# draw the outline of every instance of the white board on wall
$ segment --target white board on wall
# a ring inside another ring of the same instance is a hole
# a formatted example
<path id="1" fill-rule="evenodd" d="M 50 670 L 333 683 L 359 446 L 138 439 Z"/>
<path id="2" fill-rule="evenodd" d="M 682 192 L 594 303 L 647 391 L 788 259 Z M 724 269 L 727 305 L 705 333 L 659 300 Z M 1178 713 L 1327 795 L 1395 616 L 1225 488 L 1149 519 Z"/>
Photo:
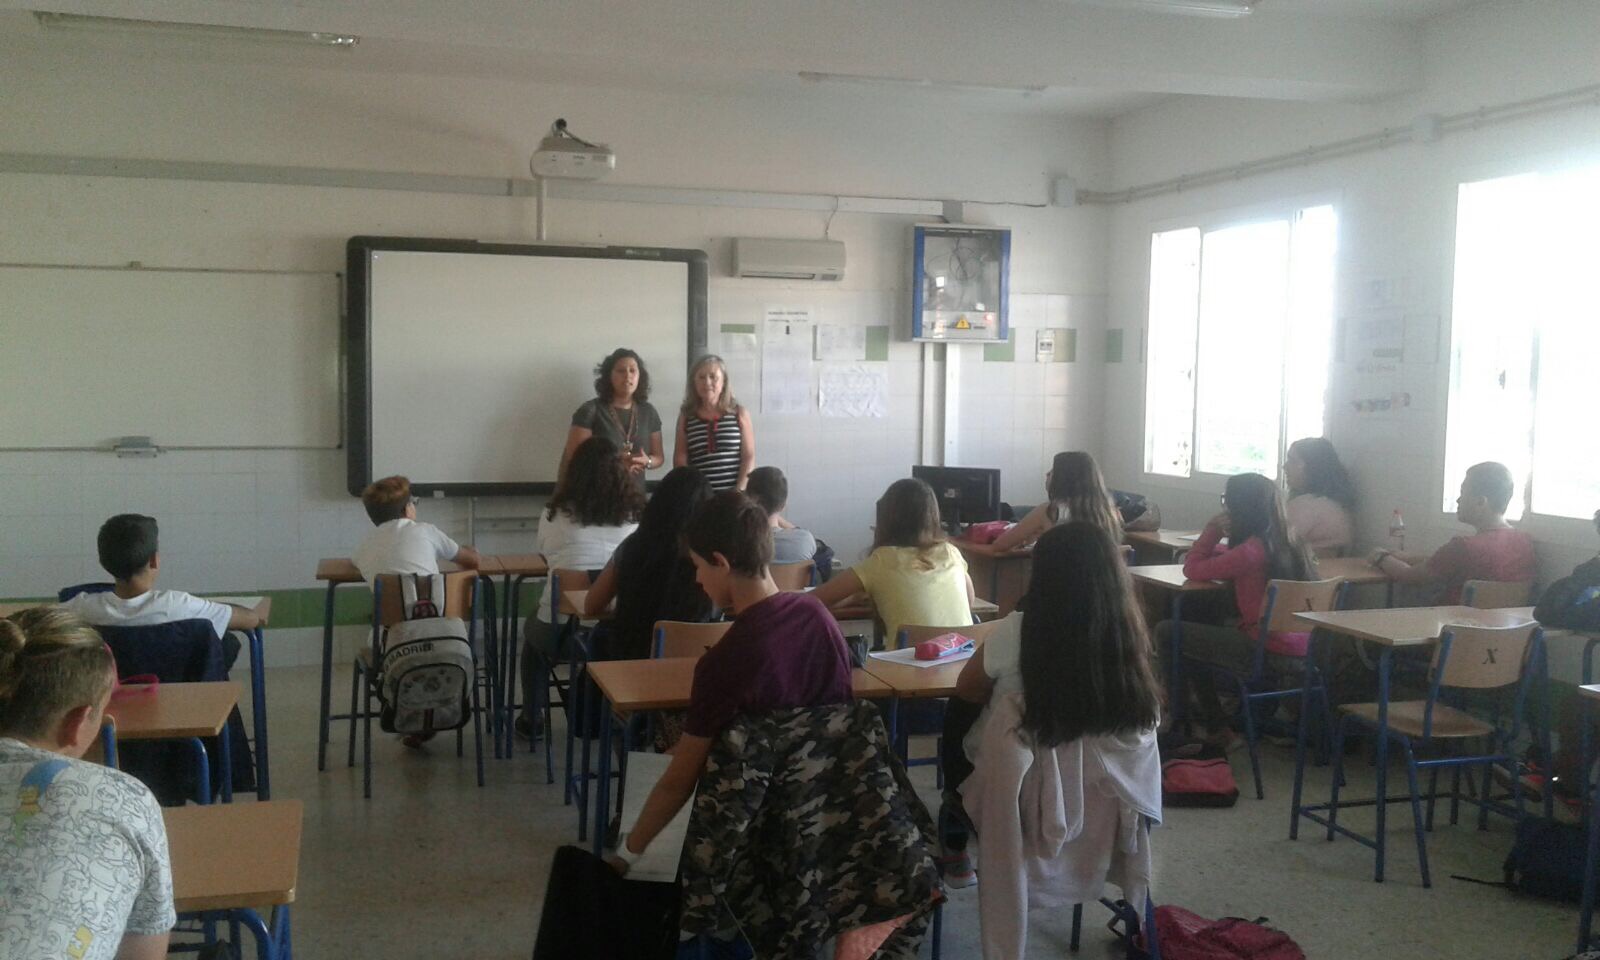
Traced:
<path id="1" fill-rule="evenodd" d="M 0 448 L 99 448 L 120 436 L 148 435 L 161 446 L 230 447 L 337 447 L 339 440 L 339 283 L 337 274 L 0 266 Z"/>
<path id="2" fill-rule="evenodd" d="M 595 366 L 616 347 L 629 347 L 644 358 L 651 378 L 650 401 L 662 418 L 663 447 L 669 459 L 689 361 L 690 266 L 686 262 L 404 250 L 373 250 L 367 279 L 371 477 L 405 474 L 417 485 L 553 483 L 574 409 L 594 395 Z"/>

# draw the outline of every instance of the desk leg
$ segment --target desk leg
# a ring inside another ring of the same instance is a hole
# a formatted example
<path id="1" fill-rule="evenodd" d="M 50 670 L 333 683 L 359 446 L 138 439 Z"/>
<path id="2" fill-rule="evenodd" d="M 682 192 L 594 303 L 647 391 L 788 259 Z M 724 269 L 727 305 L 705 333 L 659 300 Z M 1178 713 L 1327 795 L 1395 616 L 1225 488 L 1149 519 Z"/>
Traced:
<path id="1" fill-rule="evenodd" d="M 888 729 L 890 749 L 892 753 L 898 753 L 899 749 L 898 732 L 898 716 L 900 704 L 900 699 L 898 695 L 892 695 L 889 700 L 889 706 Z"/>
<path id="2" fill-rule="evenodd" d="M 1378 709 L 1375 750 L 1376 773 L 1375 834 L 1376 853 L 1375 882 L 1382 882 L 1384 877 L 1386 838 L 1388 715 L 1393 648 L 1385 646 L 1381 650 L 1378 666 Z"/>
<path id="3" fill-rule="evenodd" d="M 1591 939 L 1593 914 L 1595 901 L 1597 860 L 1600 860 L 1600 790 L 1595 797 L 1584 796 L 1589 808 L 1589 820 L 1587 832 L 1587 846 L 1581 902 L 1579 932 L 1576 952 L 1580 954 L 1587 950 Z"/>
<path id="4" fill-rule="evenodd" d="M 1593 754 L 1591 726 L 1593 718 L 1593 710 L 1587 698 L 1580 698 L 1579 713 L 1580 737 L 1580 749 L 1578 779 L 1578 796 L 1585 799 L 1589 798 L 1589 767 Z M 1593 684 L 1593 655 L 1596 647 L 1600 645 L 1600 637 L 1592 637 L 1586 643 L 1583 654 L 1582 675 L 1582 684 L 1587 685 Z"/>
<path id="5" fill-rule="evenodd" d="M 500 659 L 498 647 L 499 639 L 499 621 L 493 577 L 480 574 L 478 580 L 485 604 L 484 614 L 481 618 L 483 629 L 483 647 L 485 654 L 485 677 L 490 688 L 488 709 L 490 714 L 489 729 L 492 740 L 493 757 L 498 760 L 502 757 L 501 718 L 500 708 L 501 700 L 498 680 Z M 478 678 L 474 675 L 473 683 L 478 684 Z"/>
<path id="6" fill-rule="evenodd" d="M 232 763 L 231 724 L 225 723 L 218 738 L 219 766 L 221 773 L 221 781 L 218 786 L 223 803 L 232 803 Z"/>
<path id="7" fill-rule="evenodd" d="M 1295 769 L 1291 809 L 1290 840 L 1296 840 L 1298 836 L 1298 822 L 1300 818 L 1306 755 L 1306 745 L 1309 709 L 1313 694 L 1313 665 L 1317 658 L 1317 641 L 1318 631 L 1312 631 L 1308 642 L 1304 666 L 1300 708 L 1297 726 L 1295 753 Z"/>
<path id="8" fill-rule="evenodd" d="M 603 855 L 605 836 L 607 829 L 607 814 L 609 803 L 609 787 L 614 716 L 608 696 L 601 712 L 600 723 L 598 777 L 595 787 L 595 820 L 593 826 L 593 851 L 596 856 Z"/>
<path id="9" fill-rule="evenodd" d="M 190 747 L 195 761 L 198 787 L 197 792 L 197 802 L 201 804 L 210 804 L 212 800 L 208 754 L 200 737 L 189 738 Z"/>
<path id="10" fill-rule="evenodd" d="M 331 669 L 332 665 L 335 597 L 337 583 L 329 582 L 326 592 L 321 669 L 321 687 L 317 768 L 319 772 L 325 770 L 327 745 L 329 740 L 331 686 Z"/>
<path id="11" fill-rule="evenodd" d="M 1181 685 L 1181 645 L 1182 604 L 1183 594 L 1181 590 L 1173 594 L 1171 618 L 1173 625 L 1169 654 L 1169 709 L 1174 729 L 1182 718 L 1185 697 Z"/>
<path id="12" fill-rule="evenodd" d="M 257 799 L 264 801 L 270 799 L 267 710 L 265 689 L 263 635 L 260 627 L 249 632 L 252 682 L 252 714 L 255 743 L 257 771 Z"/>

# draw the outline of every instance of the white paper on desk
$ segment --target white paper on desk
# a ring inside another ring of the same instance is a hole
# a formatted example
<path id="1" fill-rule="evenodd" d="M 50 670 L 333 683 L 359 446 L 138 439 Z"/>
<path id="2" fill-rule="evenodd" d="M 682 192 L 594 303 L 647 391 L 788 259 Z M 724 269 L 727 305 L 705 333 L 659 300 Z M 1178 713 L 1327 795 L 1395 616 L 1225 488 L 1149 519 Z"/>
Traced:
<path id="1" fill-rule="evenodd" d="M 878 651 L 869 653 L 870 657 L 888 662 L 907 665 L 920 668 L 930 668 L 966 660 L 973 656 L 975 650 L 969 650 L 962 653 L 949 655 L 935 660 L 918 660 L 915 655 L 915 646 L 891 651 Z"/>
<path id="2" fill-rule="evenodd" d="M 692 795 L 675 817 L 654 839 L 628 872 L 627 879 L 657 882 L 676 882 L 690 814 L 694 801 Z M 638 819 L 648 796 L 670 764 L 671 757 L 665 754 L 630 751 L 627 758 L 627 777 L 621 821 L 623 831 L 631 831 Z"/>
<path id="3" fill-rule="evenodd" d="M 821 414 L 827 417 L 883 418 L 887 416 L 888 396 L 888 363 L 858 363 L 854 364 L 828 364 L 822 368 L 819 386 L 819 403 Z"/>
<path id="4" fill-rule="evenodd" d="M 254 610 L 261 602 L 264 597 L 258 596 L 213 596 L 204 598 L 214 602 Z"/>
<path id="5" fill-rule="evenodd" d="M 866 360 L 866 327 L 857 325 L 831 324 L 816 324 L 815 358 L 819 361 L 844 361 L 857 362 Z"/>
<path id="6" fill-rule="evenodd" d="M 761 386 L 763 412 L 775 414 L 798 414 L 808 412 L 811 406 L 812 340 L 813 317 L 810 307 L 769 307 L 764 310 Z"/>

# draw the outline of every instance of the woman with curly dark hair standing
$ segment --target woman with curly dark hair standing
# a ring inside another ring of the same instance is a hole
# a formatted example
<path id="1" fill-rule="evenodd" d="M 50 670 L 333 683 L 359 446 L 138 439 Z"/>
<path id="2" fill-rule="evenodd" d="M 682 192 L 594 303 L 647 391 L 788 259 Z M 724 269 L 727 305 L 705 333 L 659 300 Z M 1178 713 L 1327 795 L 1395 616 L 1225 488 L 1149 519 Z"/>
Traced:
<path id="1" fill-rule="evenodd" d="M 617 446 L 620 456 L 637 486 L 643 487 L 645 471 L 661 467 L 666 462 L 661 434 L 662 422 L 657 410 L 649 403 L 650 377 L 643 359 L 632 349 L 617 348 L 596 366 L 595 398 L 584 403 L 575 411 L 557 477 L 564 477 L 577 447 L 592 436 L 604 437 Z"/>

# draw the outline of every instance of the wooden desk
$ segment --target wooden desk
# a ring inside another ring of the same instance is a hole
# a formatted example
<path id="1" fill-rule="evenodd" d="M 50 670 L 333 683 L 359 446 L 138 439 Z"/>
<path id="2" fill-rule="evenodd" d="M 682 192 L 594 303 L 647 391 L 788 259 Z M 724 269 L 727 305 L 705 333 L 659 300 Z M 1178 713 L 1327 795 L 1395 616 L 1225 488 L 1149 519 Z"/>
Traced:
<path id="1" fill-rule="evenodd" d="M 226 734 L 227 720 L 238 703 L 239 687 L 233 681 L 195 683 L 165 683 L 149 687 L 130 685 L 126 689 L 151 691 L 114 699 L 106 708 L 106 717 L 114 722 L 117 741 L 182 739 L 188 742 L 195 760 L 198 787 L 196 800 L 208 805 L 212 799 L 209 758 L 202 738 L 216 737 L 222 780 L 220 785 L 221 799 L 226 803 L 232 801 L 232 758 L 230 738 Z"/>
<path id="2" fill-rule="evenodd" d="M 1360 557 L 1344 557 L 1340 558 L 1325 558 L 1318 560 L 1318 576 L 1322 579 L 1342 579 L 1354 585 L 1392 584 L 1389 577 Z"/>
<path id="3" fill-rule="evenodd" d="M 864 670 L 891 690 L 895 698 L 916 699 L 946 698 L 955 695 L 956 681 L 968 659 L 926 668 L 891 662 L 868 656 Z"/>
<path id="4" fill-rule="evenodd" d="M 291 955 L 288 910 L 296 895 L 303 814 L 302 803 L 296 799 L 223 806 L 190 806 L 163 809 L 171 861 L 174 902 L 179 915 L 221 912 L 249 927 L 257 941 L 259 956 L 268 960 Z M 255 910 L 261 907 L 274 907 L 270 930 Z"/>
<path id="5" fill-rule="evenodd" d="M 20 611 L 36 607 L 49 605 L 51 601 L 30 601 L 28 602 L 14 602 L 0 603 L 0 618 L 7 618 Z"/>
<path id="6" fill-rule="evenodd" d="M 1140 550 L 1150 551 L 1169 558 L 1174 558 L 1192 548 L 1198 534 L 1194 531 L 1159 529 L 1154 531 L 1133 531 L 1124 533 L 1124 542 Z"/>
<path id="7" fill-rule="evenodd" d="M 659 659 L 591 662 L 586 669 L 608 703 L 607 719 L 600 725 L 599 764 L 594 812 L 595 822 L 593 849 L 596 855 L 602 854 L 606 830 L 606 813 L 610 805 L 610 787 L 613 726 L 608 720 L 611 713 L 625 719 L 636 713 L 657 710 L 683 709 L 688 707 L 697 658 L 663 658 Z M 893 695 L 890 686 L 863 670 L 852 669 L 852 691 L 857 698 L 885 698 Z M 585 830 L 587 817 L 587 798 L 580 793 L 580 840 Z M 583 754 L 581 782 L 587 783 L 590 774 L 588 753 L 586 749 Z M 629 749 L 627 729 L 624 721 L 624 755 Z M 620 771 L 618 789 L 622 790 L 627 771 Z"/>
<path id="8" fill-rule="evenodd" d="M 1145 565 L 1129 567 L 1129 572 L 1134 581 L 1165 591 L 1180 593 L 1208 592 L 1223 589 L 1227 586 L 1226 582 L 1213 580 L 1191 580 L 1183 573 L 1183 564 L 1170 564 L 1168 565 Z"/>
<path id="9" fill-rule="evenodd" d="M 1331 821 L 1335 803 L 1302 805 L 1306 706 L 1310 701 L 1310 671 L 1302 695 L 1301 721 L 1297 734 L 1295 775 L 1292 802 L 1290 839 L 1297 839 L 1300 817 L 1328 828 L 1330 841 L 1336 831 L 1375 849 L 1374 881 L 1384 880 L 1387 794 L 1388 716 L 1393 655 L 1396 649 L 1432 646 L 1451 624 L 1506 628 L 1531 622 L 1531 617 L 1518 610 L 1485 610 L 1462 606 L 1432 607 L 1295 613 L 1295 619 L 1313 630 L 1313 641 L 1318 628 L 1358 639 L 1379 648 L 1376 729 L 1374 733 L 1376 787 L 1373 801 L 1340 801 L 1338 806 L 1373 805 L 1376 829 L 1371 840 Z M 1546 790 L 1546 816 L 1553 798 Z"/>
<path id="10" fill-rule="evenodd" d="M 998 551 L 991 545 L 974 543 L 958 539 L 950 541 L 965 557 L 977 597 L 997 605 L 997 616 L 1005 616 L 1012 612 L 1027 589 L 1031 573 L 1032 550 L 1028 548 Z"/>
<path id="11" fill-rule="evenodd" d="M 546 558 L 539 553 L 499 555 L 483 558 L 486 564 L 479 569 L 489 573 L 488 562 L 493 561 L 495 573 L 521 577 L 540 577 L 548 575 L 549 567 Z"/>

